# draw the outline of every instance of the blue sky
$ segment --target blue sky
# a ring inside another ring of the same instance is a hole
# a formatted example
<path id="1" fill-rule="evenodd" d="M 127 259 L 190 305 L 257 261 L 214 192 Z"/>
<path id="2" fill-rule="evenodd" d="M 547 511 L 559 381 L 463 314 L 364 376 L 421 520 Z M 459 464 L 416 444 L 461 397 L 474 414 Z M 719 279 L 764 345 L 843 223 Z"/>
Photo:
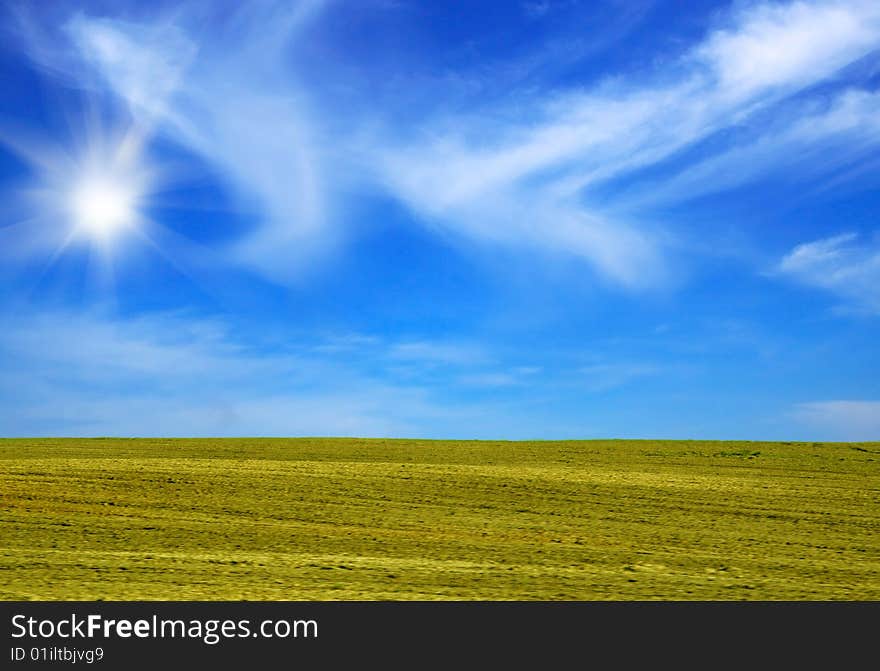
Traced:
<path id="1" fill-rule="evenodd" d="M 12 2 L 0 13 L 0 321 L 0 435 L 344 435 L 455 438 L 684 438 L 822 440 L 880 440 L 880 5 L 874 0 L 771 2 L 554 1 L 454 2 L 303 0 L 241 3 Z"/>

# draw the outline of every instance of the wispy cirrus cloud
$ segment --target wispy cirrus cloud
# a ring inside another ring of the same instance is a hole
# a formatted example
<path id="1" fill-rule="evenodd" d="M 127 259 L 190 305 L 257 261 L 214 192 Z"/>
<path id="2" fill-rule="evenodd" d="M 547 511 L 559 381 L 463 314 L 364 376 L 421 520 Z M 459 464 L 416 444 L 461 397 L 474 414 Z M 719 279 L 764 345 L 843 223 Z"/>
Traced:
<path id="1" fill-rule="evenodd" d="M 875 3 L 852 1 L 752 5 L 732 15 L 698 44 L 651 73 L 632 78 L 609 79 L 589 89 L 554 90 L 525 99 L 516 97 L 480 115 L 444 115 L 421 128 L 421 139 L 398 147 L 386 141 L 380 149 L 385 184 L 424 217 L 452 230 L 493 242 L 511 242 L 564 251 L 588 259 L 603 275 L 632 288 L 662 281 L 666 242 L 674 229 L 623 202 L 616 205 L 628 211 L 628 217 L 615 216 L 615 198 L 605 207 L 590 206 L 590 191 L 670 158 L 688 146 L 772 108 L 787 97 L 832 76 L 836 71 L 880 48 L 880 9 Z M 841 131 L 836 126 L 848 123 L 849 142 L 858 145 L 864 133 L 876 140 L 876 96 L 842 91 L 821 125 L 827 136 Z M 786 159 L 786 142 L 770 142 L 759 133 L 749 140 L 755 147 L 728 152 L 725 163 L 753 173 Z M 691 188 L 675 190 L 674 197 L 679 199 L 716 188 L 717 171 L 703 166 L 685 178 Z M 810 134 L 806 122 L 791 134 L 790 141 L 808 146 L 823 133 Z M 780 125 L 798 124 L 800 111 L 788 107 L 773 122 Z M 502 105 L 516 106 L 520 115 L 511 118 Z"/>
<path id="2" fill-rule="evenodd" d="M 799 181 L 815 191 L 828 188 L 828 176 L 847 168 L 851 179 L 858 178 L 858 167 L 865 164 L 880 145 L 880 93 L 848 89 L 829 100 L 810 100 L 796 104 L 782 118 L 766 120 L 759 128 L 743 129 L 743 133 L 749 135 L 747 141 L 734 145 L 689 165 L 682 170 L 644 181 L 626 193 L 627 207 L 632 209 L 649 208 L 659 204 L 680 202 L 752 183 L 769 175 L 788 175 L 790 181 Z"/>
<path id="3" fill-rule="evenodd" d="M 829 103 L 823 114 L 781 101 L 835 77 L 843 68 L 880 50 L 880 6 L 869 0 L 827 0 L 751 3 L 720 15 L 700 39 L 639 72 L 622 71 L 585 86 L 554 82 L 471 99 L 466 109 L 445 103 L 443 84 L 428 78 L 424 98 L 439 101 L 435 108 L 401 116 L 393 105 L 410 99 L 409 91 L 383 96 L 381 109 L 358 82 L 336 81 L 332 95 L 304 74 L 317 66 L 291 47 L 301 42 L 333 39 L 332 28 L 318 20 L 333 4 L 304 0 L 293 4 L 257 1 L 221 20 L 209 11 L 190 8 L 114 19 L 84 12 L 65 17 L 60 35 L 26 32 L 30 52 L 70 80 L 97 83 L 124 100 L 140 123 L 202 157 L 261 215 L 260 222 L 227 248 L 229 258 L 285 283 L 337 242 L 350 224 L 349 196 L 369 192 L 405 203 L 420 224 L 472 242 L 582 259 L 604 280 L 635 290 L 664 284 L 670 275 L 670 260 L 682 232 L 651 209 L 651 201 L 686 199 L 786 163 L 793 145 L 805 151 L 833 137 L 839 154 L 852 157 L 852 147 L 876 142 L 877 97 L 857 81 L 838 82 L 822 95 Z M 640 186 L 635 206 L 626 199 L 633 189 L 615 190 L 617 180 L 640 180 L 640 170 L 660 166 L 696 143 L 746 123 L 761 113 L 763 129 L 741 137 L 737 146 L 700 152 L 686 165 Z M 218 24 L 211 38 L 197 28 L 206 19 Z"/>
<path id="4" fill-rule="evenodd" d="M 323 130 L 315 124 L 308 93 L 285 65 L 284 51 L 325 3 L 321 0 L 303 0 L 292 5 L 270 4 L 239 8 L 225 22 L 233 48 L 223 40 L 199 41 L 185 21 L 186 29 L 168 21 L 145 25 L 75 16 L 67 25 L 76 48 L 145 122 L 199 155 L 222 174 L 244 202 L 255 201 L 262 212 L 262 223 L 230 252 L 233 258 L 282 281 L 295 277 L 315 254 L 320 256 L 335 237 L 329 223 L 330 183 L 326 180 Z M 156 90 L 156 82 L 174 82 L 163 90 Z M 143 42 L 144 32 L 155 41 Z"/>
<path id="5" fill-rule="evenodd" d="M 287 47 L 326 3 L 321 0 L 301 0 L 295 4 L 266 2 L 241 7 L 220 19 L 207 8 L 187 4 L 175 9 L 158 6 L 150 19 L 100 15 L 76 10 L 67 16 L 51 15 L 62 28 L 56 35 L 24 13 L 19 14 L 25 46 L 36 62 L 76 86 L 112 93 L 124 103 L 140 135 L 167 138 L 196 155 L 222 176 L 244 211 L 259 211 L 260 223 L 225 251 L 227 260 L 243 264 L 283 283 L 298 275 L 332 246 L 336 234 L 328 221 L 331 184 L 325 177 L 324 131 L 314 121 L 308 94 L 286 62 Z M 198 26 L 203 21 L 216 22 L 210 38 L 202 36 Z"/>
<path id="6" fill-rule="evenodd" d="M 777 268 L 777 272 L 800 283 L 826 290 L 838 296 L 849 309 L 880 315 L 880 241 L 862 241 L 856 233 L 845 233 L 836 236 L 801 244 L 796 247 L 782 259 Z"/>
<path id="7" fill-rule="evenodd" d="M 711 34 L 705 42 L 695 50 L 695 55 L 710 67 L 719 94 L 725 99 L 742 100 L 776 87 L 799 88 L 821 80 L 844 66 L 876 49 L 880 28 L 880 8 L 870 0 L 843 0 L 811 1 L 798 0 L 794 2 L 752 4 L 733 14 L 731 21 Z"/>

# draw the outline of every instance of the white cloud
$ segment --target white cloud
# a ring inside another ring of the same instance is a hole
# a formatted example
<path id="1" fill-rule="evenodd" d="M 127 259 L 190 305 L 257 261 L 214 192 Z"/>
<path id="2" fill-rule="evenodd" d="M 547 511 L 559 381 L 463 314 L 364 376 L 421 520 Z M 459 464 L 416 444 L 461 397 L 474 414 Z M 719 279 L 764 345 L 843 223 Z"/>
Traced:
<path id="1" fill-rule="evenodd" d="M 346 194 L 375 188 L 404 202 L 424 224 L 471 241 L 581 258 L 608 280 L 633 289 L 662 285 L 669 276 L 670 242 L 675 243 L 674 227 L 620 201 L 597 207 L 591 190 L 673 157 L 685 147 L 769 109 L 791 94 L 827 80 L 841 69 L 880 48 L 880 5 L 870 0 L 816 0 L 812 2 L 752 3 L 728 14 L 696 44 L 640 73 L 624 73 L 586 89 L 575 87 L 511 92 L 499 101 L 469 100 L 466 112 L 442 106 L 402 123 L 397 109 L 379 109 L 359 86 L 336 82 L 353 96 L 345 106 L 329 102 L 300 75 L 321 65 L 297 61 L 289 46 L 307 37 L 325 3 L 303 1 L 289 5 L 250 3 L 221 26 L 220 39 L 200 40 L 195 9 L 135 22 L 78 15 L 66 22 L 73 53 L 46 46 L 45 36 L 29 32 L 39 59 L 84 80 L 96 75 L 154 129 L 201 156 L 263 213 L 262 223 L 229 248 L 229 257 L 282 282 L 289 280 L 336 242 L 346 224 Z M 808 147 L 830 135 L 847 135 L 847 147 L 855 146 L 869 134 L 876 139 L 876 96 L 854 92 L 841 97 L 831 113 L 817 119 L 824 130 L 811 133 L 789 106 L 774 127 L 792 126 L 784 142 L 756 135 L 753 148 L 736 149 L 683 175 L 675 188 L 659 189 L 669 199 L 712 189 L 716 179 L 735 183 L 739 169 L 751 175 L 783 162 L 791 146 Z M 443 101 L 443 90 L 431 90 L 423 97 Z"/>
<path id="2" fill-rule="evenodd" d="M 795 92 L 826 79 L 842 67 L 880 48 L 880 6 L 857 1 L 753 5 L 732 17 L 727 27 L 711 32 L 703 42 L 643 80 L 612 79 L 587 91 L 570 90 L 506 102 L 520 110 L 519 119 L 493 107 L 483 117 L 452 115 L 433 120 L 422 128 L 423 141 L 398 147 L 392 142 L 379 142 L 385 185 L 436 225 L 483 240 L 512 243 L 572 253 L 591 262 L 604 275 L 628 287 L 653 286 L 664 279 L 665 234 L 657 222 L 630 220 L 591 207 L 583 197 L 584 190 L 659 162 L 712 133 L 737 124 Z M 851 106 L 847 97 L 823 122 L 849 124 L 849 130 L 876 133 L 874 96 L 866 96 Z M 758 165 L 772 164 L 785 155 L 786 145 L 778 143 L 736 158 L 759 159 Z M 692 176 L 699 189 L 711 190 L 713 174 Z M 749 171 L 757 171 L 756 163 L 745 160 L 734 164 Z M 804 125 L 796 139 L 809 145 Z M 678 191 L 687 198 L 693 191 Z M 828 127 L 827 134 L 840 130 Z"/>
<path id="3" fill-rule="evenodd" d="M 229 251 L 229 257 L 280 281 L 289 281 L 322 256 L 337 238 L 328 211 L 330 199 L 323 149 L 333 145 L 323 142 L 314 120 L 308 94 L 285 65 L 286 47 L 325 3 L 303 0 L 288 6 L 258 3 L 238 10 L 229 19 L 234 32 L 222 31 L 219 41 L 199 41 L 190 25 L 199 18 L 184 10 L 171 17 L 162 16 L 152 22 L 133 22 L 76 15 L 65 25 L 77 53 L 127 105 L 141 124 L 166 135 L 203 158 L 237 191 L 243 208 L 257 207 L 262 215 L 261 225 Z"/>
<path id="4" fill-rule="evenodd" d="M 799 245 L 783 258 L 777 267 L 778 272 L 806 285 L 821 288 L 834 293 L 855 309 L 880 315 L 880 241 L 861 242 L 855 233 L 846 233 L 840 235 Z"/>
<path id="5" fill-rule="evenodd" d="M 825 78 L 844 66 L 877 48 L 880 37 L 880 6 L 872 0 L 831 0 L 809 2 L 801 1 L 784 4 L 770 3 L 750 6 L 736 16 L 730 27 L 717 30 L 696 52 L 717 74 L 720 93 L 726 98 L 743 98 L 772 87 L 801 87 Z"/>
<path id="6" fill-rule="evenodd" d="M 624 197 L 628 208 L 637 209 L 664 203 L 676 202 L 745 185 L 769 174 L 786 174 L 804 183 L 817 178 L 825 178 L 844 167 L 860 165 L 875 153 L 880 142 L 880 94 L 848 89 L 824 105 L 808 104 L 801 105 L 785 119 L 771 124 L 749 142 L 734 146 L 689 166 L 677 174 L 638 185 Z"/>
<path id="7" fill-rule="evenodd" d="M 835 400 L 831 401 L 810 402 L 799 404 L 794 411 L 794 418 L 812 427 L 828 432 L 833 440 L 880 441 L 880 401 L 854 400 Z"/>
<path id="8" fill-rule="evenodd" d="M 180 90 L 181 81 L 197 54 L 198 48 L 185 32 L 172 24 L 166 23 L 146 27 L 137 24 L 98 18 L 88 19 L 81 15 L 77 15 L 65 26 L 73 42 L 88 64 L 100 69 L 110 86 L 138 112 L 152 118 L 160 118 L 173 112 L 167 105 L 172 96 Z"/>

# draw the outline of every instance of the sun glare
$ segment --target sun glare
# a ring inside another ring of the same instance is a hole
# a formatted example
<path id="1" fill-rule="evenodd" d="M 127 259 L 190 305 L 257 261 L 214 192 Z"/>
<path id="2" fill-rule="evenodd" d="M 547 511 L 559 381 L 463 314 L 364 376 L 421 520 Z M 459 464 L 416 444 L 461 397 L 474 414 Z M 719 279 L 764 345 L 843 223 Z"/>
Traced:
<path id="1" fill-rule="evenodd" d="M 135 188 L 119 179 L 104 175 L 88 175 L 76 184 L 71 193 L 69 204 L 76 230 L 92 238 L 107 239 L 134 225 L 137 218 L 137 194 Z"/>

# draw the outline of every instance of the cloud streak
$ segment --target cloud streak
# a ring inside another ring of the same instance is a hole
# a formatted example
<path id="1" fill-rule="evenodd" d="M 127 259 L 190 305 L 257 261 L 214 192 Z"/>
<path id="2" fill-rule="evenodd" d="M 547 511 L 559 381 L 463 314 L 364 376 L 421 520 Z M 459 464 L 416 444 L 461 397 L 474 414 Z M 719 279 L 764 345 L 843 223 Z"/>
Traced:
<path id="1" fill-rule="evenodd" d="M 547 95 L 506 101 L 522 112 L 513 120 L 504 109 L 488 109 L 483 116 L 439 118 L 421 127 L 421 137 L 428 139 L 397 149 L 382 149 L 385 183 L 423 216 L 461 233 L 495 242 L 511 241 L 532 247 L 563 250 L 589 260 L 604 276 L 633 289 L 663 281 L 667 239 L 676 237 L 671 227 L 611 196 L 611 208 L 591 205 L 591 192 L 671 158 L 689 146 L 778 105 L 783 99 L 830 77 L 840 69 L 880 48 L 880 10 L 875 4 L 857 1 L 755 5 L 734 15 L 694 47 L 647 78 L 610 79 L 587 90 L 549 91 Z M 833 125 L 847 124 L 850 134 L 868 133 L 876 140 L 876 96 L 844 91 L 822 121 L 827 135 L 842 131 Z M 786 143 L 769 141 L 758 134 L 755 148 L 729 151 L 725 163 L 754 172 L 784 160 Z M 676 200 L 716 188 L 717 171 L 705 166 L 690 173 L 682 187 L 664 192 Z M 806 122 L 790 133 L 790 142 L 811 145 Z M 789 106 L 775 122 L 784 126 L 799 121 Z M 623 209 L 631 214 L 625 219 L 614 212 Z"/>
<path id="2" fill-rule="evenodd" d="M 785 162 L 792 145 L 808 149 L 833 137 L 844 157 L 858 142 L 877 140 L 877 95 L 839 83 L 828 92 L 829 110 L 816 116 L 796 105 L 781 105 L 787 98 L 833 79 L 842 69 L 880 49 L 880 5 L 866 0 L 820 0 L 751 4 L 722 16 L 695 45 L 641 73 L 626 72 L 585 87 L 557 85 L 511 91 L 506 96 L 472 100 L 466 113 L 442 104 L 413 118 L 377 108 L 354 81 L 335 87 L 346 92 L 333 97 L 302 73 L 312 65 L 293 46 L 301 42 L 333 39 L 332 30 L 318 20 L 331 4 L 305 1 L 293 4 L 252 3 L 225 21 L 190 9 L 127 20 L 78 13 L 63 22 L 67 48 L 49 48 L 38 32 L 31 32 L 30 51 L 70 79 L 97 80 L 123 100 L 146 127 L 192 151 L 221 173 L 243 202 L 257 206 L 261 221 L 228 248 L 228 258 L 285 283 L 338 244 L 350 222 L 353 195 L 369 192 L 403 202 L 422 225 L 471 242 L 583 259 L 605 281 L 635 290 L 662 285 L 670 278 L 670 258 L 682 233 L 650 209 L 651 202 L 682 199 L 735 183 Z M 770 115 L 769 133 L 742 137 L 748 146 L 727 147 L 719 157 L 699 153 L 677 178 L 643 182 L 634 206 L 625 199 L 633 190 L 615 191 L 615 182 L 640 179 L 640 172 L 670 161 L 697 144 L 760 115 Z M 218 36 L 207 40 L 196 27 L 201 20 L 219 22 Z M 423 98 L 443 100 L 444 90 L 433 79 Z M 788 128 L 780 138 L 773 128 Z M 412 92 L 401 90 L 398 103 Z"/>
<path id="3" fill-rule="evenodd" d="M 782 259 L 777 268 L 779 273 L 807 286 L 817 287 L 835 294 L 854 309 L 871 314 L 880 314 L 880 242 L 860 241 L 856 233 L 845 233 L 836 236 L 798 245 Z"/>

